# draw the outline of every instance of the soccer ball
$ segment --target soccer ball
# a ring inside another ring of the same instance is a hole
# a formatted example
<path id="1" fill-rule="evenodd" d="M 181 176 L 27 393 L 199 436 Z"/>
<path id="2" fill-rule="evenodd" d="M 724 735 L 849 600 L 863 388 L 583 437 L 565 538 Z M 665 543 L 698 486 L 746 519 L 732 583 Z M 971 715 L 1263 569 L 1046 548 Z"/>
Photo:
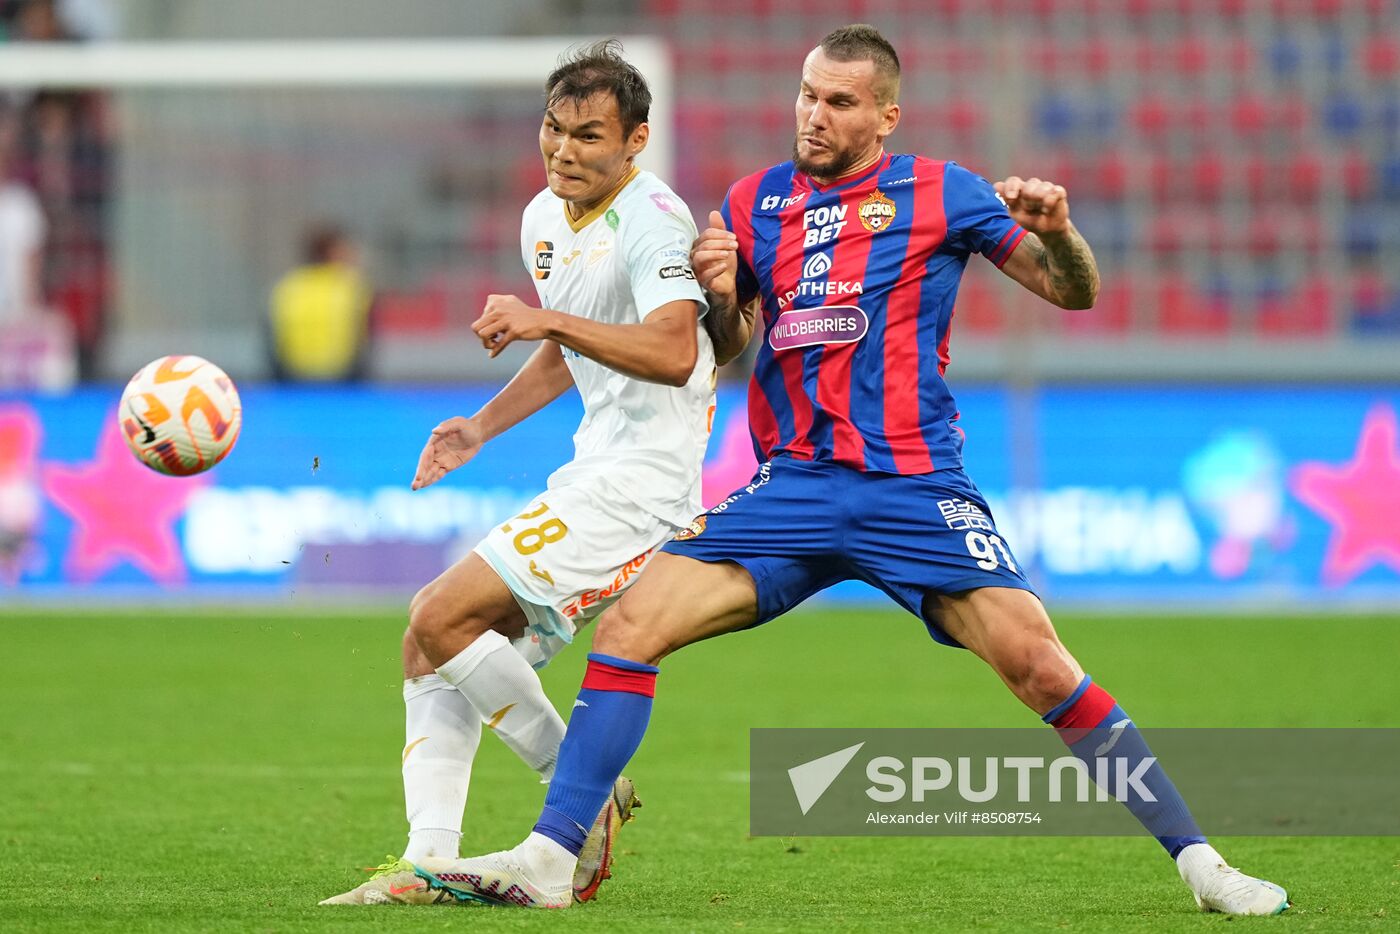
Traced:
<path id="1" fill-rule="evenodd" d="M 148 467 L 163 474 L 185 476 L 200 473 L 220 462 L 232 450 L 241 430 L 242 406 L 234 383 L 219 367 L 200 357 L 189 355 L 164 356 L 146 365 L 131 378 L 121 398 L 118 419 L 121 431 L 133 453 Z"/>

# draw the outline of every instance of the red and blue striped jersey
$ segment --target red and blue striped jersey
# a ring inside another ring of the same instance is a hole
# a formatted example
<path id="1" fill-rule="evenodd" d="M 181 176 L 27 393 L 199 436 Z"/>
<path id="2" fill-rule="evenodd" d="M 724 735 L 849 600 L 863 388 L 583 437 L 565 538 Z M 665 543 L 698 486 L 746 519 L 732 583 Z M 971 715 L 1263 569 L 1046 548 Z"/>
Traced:
<path id="1" fill-rule="evenodd" d="M 749 390 L 749 423 L 760 461 L 782 453 L 799 459 L 832 461 L 864 471 L 915 474 L 961 465 L 962 436 L 954 400 L 944 380 L 955 297 L 969 255 L 978 251 L 1000 268 L 1026 234 L 1011 218 L 989 182 L 956 164 L 910 155 L 885 155 L 867 171 L 822 187 L 788 161 L 734 183 L 721 212 L 739 242 L 739 298 L 761 297 L 766 331 Z"/>

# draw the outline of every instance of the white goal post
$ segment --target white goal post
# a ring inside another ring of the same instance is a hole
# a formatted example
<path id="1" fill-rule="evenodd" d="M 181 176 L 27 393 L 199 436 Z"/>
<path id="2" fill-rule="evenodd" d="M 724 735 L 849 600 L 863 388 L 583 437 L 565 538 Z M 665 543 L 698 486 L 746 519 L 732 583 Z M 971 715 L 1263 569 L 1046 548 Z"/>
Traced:
<path id="1" fill-rule="evenodd" d="M 265 88 L 288 87 L 540 87 L 565 50 L 582 42 L 577 36 L 444 40 L 186 41 L 41 45 L 9 44 L 0 55 L 0 88 Z M 644 74 L 653 93 L 650 123 L 655 130 L 641 161 L 661 178 L 671 180 L 674 163 L 673 71 L 666 43 L 651 36 L 622 37 L 626 57 Z"/>

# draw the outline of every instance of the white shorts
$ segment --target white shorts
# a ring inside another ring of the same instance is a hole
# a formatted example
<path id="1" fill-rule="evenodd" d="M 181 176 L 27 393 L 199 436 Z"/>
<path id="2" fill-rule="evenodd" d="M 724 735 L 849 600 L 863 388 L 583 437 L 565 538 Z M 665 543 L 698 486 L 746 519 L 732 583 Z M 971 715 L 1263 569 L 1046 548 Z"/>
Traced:
<path id="1" fill-rule="evenodd" d="M 673 525 L 647 513 L 614 492 L 601 476 L 563 485 L 540 494 L 518 515 L 490 532 L 473 550 L 494 569 L 514 595 L 529 623 L 526 635 L 514 641 L 516 649 L 536 668 L 541 668 L 570 641 L 577 630 L 617 600 L 660 548 L 679 530 Z"/>

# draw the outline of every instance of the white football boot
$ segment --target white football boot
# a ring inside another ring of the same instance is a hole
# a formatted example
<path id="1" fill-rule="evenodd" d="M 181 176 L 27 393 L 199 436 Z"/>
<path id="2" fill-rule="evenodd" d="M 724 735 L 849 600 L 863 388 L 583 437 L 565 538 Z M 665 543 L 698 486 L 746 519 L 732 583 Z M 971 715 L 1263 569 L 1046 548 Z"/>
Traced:
<path id="1" fill-rule="evenodd" d="M 345 893 L 320 901 L 321 905 L 432 904 L 475 902 L 481 901 L 452 890 L 437 882 L 430 868 L 446 868 L 453 861 L 441 858 L 424 858 L 416 864 L 405 859 L 390 856 L 374 873 L 368 881 Z"/>
<path id="2" fill-rule="evenodd" d="M 574 858 L 555 842 L 534 834 L 514 849 L 476 857 L 447 861 L 447 866 L 434 865 L 430 884 L 443 887 L 460 900 L 512 907 L 558 909 L 570 907 L 574 903 L 572 875 L 574 867 Z M 555 852 L 544 855 L 542 844 L 554 848 Z"/>
<path id="3" fill-rule="evenodd" d="M 1177 856 L 1177 865 L 1181 877 L 1192 890 L 1199 908 L 1204 912 L 1219 912 L 1232 915 L 1278 915 L 1291 906 L 1284 889 L 1275 884 L 1246 875 L 1228 865 L 1216 850 L 1207 843 L 1188 845 Z"/>

